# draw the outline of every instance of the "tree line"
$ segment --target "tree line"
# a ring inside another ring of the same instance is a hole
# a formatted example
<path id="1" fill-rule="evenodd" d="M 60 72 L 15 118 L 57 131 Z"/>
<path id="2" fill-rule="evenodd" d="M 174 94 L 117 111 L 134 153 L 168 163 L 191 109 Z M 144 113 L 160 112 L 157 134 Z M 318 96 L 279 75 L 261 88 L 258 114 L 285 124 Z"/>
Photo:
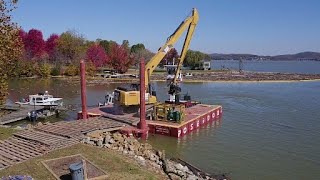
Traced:
<path id="1" fill-rule="evenodd" d="M 95 41 L 86 40 L 82 35 L 74 31 L 66 31 L 59 35 L 57 34 L 51 34 L 48 39 L 45 40 L 41 31 L 36 29 L 32 29 L 27 32 L 21 29 L 19 31 L 19 38 L 22 43 L 22 54 L 17 63 L 14 71 L 9 76 L 30 76 L 37 75 L 41 76 L 58 75 L 66 75 L 73 76 L 78 74 L 78 67 L 80 59 L 85 59 L 87 63 L 88 73 L 94 73 L 97 68 L 106 67 L 111 68 L 122 74 L 127 71 L 129 67 L 136 65 L 140 57 L 148 58 L 152 57 L 153 53 L 146 49 L 144 45 L 140 43 L 130 47 L 128 40 L 124 40 L 121 45 L 115 42 L 116 41 L 98 39 Z"/>
<path id="2" fill-rule="evenodd" d="M 50 75 L 64 75 L 73 76 L 79 74 L 79 69 L 78 67 L 80 59 L 85 59 L 87 63 L 87 73 L 93 76 L 97 68 L 107 67 L 113 69 L 117 72 L 121 73 L 125 73 L 129 67 L 137 66 L 142 57 L 148 60 L 155 54 L 145 48 L 144 44 L 140 43 L 130 46 L 129 41 L 124 39 L 121 45 L 114 41 L 98 39 L 95 41 L 91 41 L 86 39 L 80 34 L 74 31 L 66 31 L 59 35 L 57 34 L 52 34 L 45 40 L 41 31 L 37 29 L 32 29 L 27 32 L 20 28 L 19 33 L 19 38 L 22 45 L 22 54 L 15 66 L 14 70 L 8 75 L 13 76 L 32 76 L 37 75 L 42 77 L 46 77 Z M 198 51 L 188 50 L 184 64 L 184 65 L 194 69 L 200 66 L 202 60 L 206 58 L 207 55 Z M 172 48 L 161 61 L 160 66 L 176 61 L 175 64 L 177 63 L 179 55 L 176 49 Z"/>
<path id="3" fill-rule="evenodd" d="M 84 58 L 87 63 L 87 73 L 93 76 L 98 68 L 107 67 L 115 70 L 120 73 L 126 72 L 128 68 L 133 66 L 137 67 L 141 58 L 145 58 L 148 62 L 155 54 L 150 51 L 141 43 L 130 45 L 128 40 L 123 40 L 122 45 L 114 41 L 98 39 L 94 41 L 87 40 L 80 34 L 74 31 L 67 31 L 60 34 L 52 34 L 45 40 L 41 31 L 42 30 L 32 29 L 27 32 L 20 28 L 16 23 L 12 22 L 12 13 L 16 8 L 17 0 L 0 0 L 0 105 L 4 103 L 7 92 L 8 85 L 7 81 L 9 77 L 36 76 L 47 77 L 51 75 L 64 75 L 73 76 L 79 74 L 79 61 Z M 184 65 L 194 69 L 200 65 L 201 61 L 208 57 L 203 52 L 188 50 Z M 177 61 L 179 57 L 178 53 L 173 47 L 163 59 L 160 64 L 161 67 L 169 62 Z"/>

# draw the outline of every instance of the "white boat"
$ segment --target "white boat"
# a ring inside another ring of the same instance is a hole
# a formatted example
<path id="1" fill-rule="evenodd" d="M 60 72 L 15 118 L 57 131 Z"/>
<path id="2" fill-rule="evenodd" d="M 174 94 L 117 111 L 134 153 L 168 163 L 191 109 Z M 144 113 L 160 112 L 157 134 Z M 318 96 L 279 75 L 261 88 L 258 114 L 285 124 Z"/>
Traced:
<path id="1" fill-rule="evenodd" d="M 114 104 L 114 92 L 111 93 L 106 95 L 105 98 L 105 102 L 103 103 L 99 103 L 98 105 L 99 107 L 104 106 L 110 105 Z"/>
<path id="2" fill-rule="evenodd" d="M 44 92 L 46 93 L 39 93 L 35 95 L 29 95 L 29 97 L 18 102 L 14 102 L 17 104 L 22 105 L 39 106 L 63 106 L 63 99 L 61 98 L 56 98 L 51 95 L 48 94 L 48 91 Z"/>

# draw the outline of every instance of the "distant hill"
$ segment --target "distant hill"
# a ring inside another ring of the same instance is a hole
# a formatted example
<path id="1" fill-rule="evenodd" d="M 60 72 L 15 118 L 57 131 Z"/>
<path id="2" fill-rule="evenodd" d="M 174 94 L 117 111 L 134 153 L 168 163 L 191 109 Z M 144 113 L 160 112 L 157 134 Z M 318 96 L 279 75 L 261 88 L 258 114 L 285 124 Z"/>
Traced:
<path id="1" fill-rule="evenodd" d="M 216 53 L 210 54 L 211 58 L 217 60 L 237 60 L 241 59 L 248 60 L 275 60 L 273 61 L 280 60 L 286 60 L 291 61 L 301 60 L 320 61 L 320 53 L 316 52 L 300 52 L 302 53 L 293 54 L 289 54 L 273 56 L 262 56 L 251 54 L 220 54 Z"/>

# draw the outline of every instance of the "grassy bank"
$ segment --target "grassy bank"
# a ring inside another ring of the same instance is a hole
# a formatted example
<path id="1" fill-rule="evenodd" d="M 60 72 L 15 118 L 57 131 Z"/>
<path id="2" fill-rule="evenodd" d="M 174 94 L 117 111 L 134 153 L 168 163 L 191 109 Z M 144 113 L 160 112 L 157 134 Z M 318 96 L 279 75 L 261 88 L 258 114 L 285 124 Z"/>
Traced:
<path id="1" fill-rule="evenodd" d="M 9 138 L 11 136 L 13 136 L 11 135 L 17 131 L 18 130 L 16 130 L 12 128 L 8 128 L 0 127 L 0 140 L 3 140 Z"/>
<path id="2" fill-rule="evenodd" d="M 104 148 L 100 148 L 83 144 L 78 144 L 73 146 L 66 148 L 54 151 L 44 156 L 39 157 L 13 166 L 4 170 L 0 171 L 0 177 L 4 176 L 13 175 L 29 175 L 36 179 L 40 179 L 55 180 L 54 176 L 44 167 L 41 161 L 45 160 L 77 154 L 81 154 L 90 161 L 106 172 L 109 176 L 108 179 L 165 179 L 165 176 L 152 172 L 140 167 L 137 163 L 129 158 L 118 153 Z"/>

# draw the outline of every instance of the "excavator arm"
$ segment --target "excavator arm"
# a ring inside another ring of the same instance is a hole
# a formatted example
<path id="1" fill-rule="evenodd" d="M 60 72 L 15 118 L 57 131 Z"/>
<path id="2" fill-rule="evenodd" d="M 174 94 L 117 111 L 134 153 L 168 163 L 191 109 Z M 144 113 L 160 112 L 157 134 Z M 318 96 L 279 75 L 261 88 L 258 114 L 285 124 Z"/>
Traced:
<path id="1" fill-rule="evenodd" d="M 168 37 L 166 42 L 158 51 L 146 65 L 145 68 L 145 76 L 146 88 L 148 96 L 146 103 L 148 104 L 152 104 L 157 102 L 156 94 L 152 92 L 150 83 L 150 79 L 151 75 L 160 62 L 178 40 L 183 34 L 186 29 L 189 29 L 186 36 L 181 54 L 179 58 L 179 63 L 175 77 L 173 82 L 176 82 L 182 65 L 185 58 L 186 53 L 189 47 L 190 41 L 198 21 L 199 17 L 197 10 L 193 8 L 192 15 L 186 18 L 179 26 L 172 35 Z M 140 93 L 137 87 L 129 90 L 125 88 L 118 87 L 114 92 L 114 97 L 115 103 L 121 106 L 134 106 L 140 104 Z"/>
<path id="2" fill-rule="evenodd" d="M 177 80 L 181 70 L 181 68 L 183 65 L 184 60 L 187 52 L 189 48 L 190 42 L 192 37 L 199 18 L 197 14 L 196 19 L 194 16 L 194 18 L 189 25 L 187 33 L 183 46 L 182 51 L 181 51 L 176 71 L 175 76 L 173 80 L 173 83 L 176 84 L 177 82 Z"/>
<path id="3" fill-rule="evenodd" d="M 147 87 L 150 83 L 150 78 L 152 73 L 166 54 L 169 51 L 182 35 L 187 28 L 188 28 L 188 30 L 184 43 L 179 59 L 179 63 L 177 67 L 176 73 L 174 79 L 174 83 L 176 83 L 178 75 L 179 75 L 186 53 L 189 47 L 192 36 L 196 26 L 199 18 L 198 11 L 194 8 L 192 12 L 192 15 L 186 18 L 179 26 L 172 35 L 168 38 L 166 42 L 159 50 L 156 54 L 146 65 L 145 70 L 146 85 Z"/>

